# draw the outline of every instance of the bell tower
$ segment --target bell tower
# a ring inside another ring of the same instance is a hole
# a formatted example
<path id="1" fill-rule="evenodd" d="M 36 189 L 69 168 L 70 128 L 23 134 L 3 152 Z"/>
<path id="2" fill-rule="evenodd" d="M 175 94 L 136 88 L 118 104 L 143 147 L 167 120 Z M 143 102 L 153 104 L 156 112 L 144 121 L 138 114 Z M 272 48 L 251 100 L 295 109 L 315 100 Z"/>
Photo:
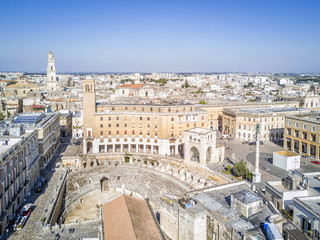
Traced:
<path id="1" fill-rule="evenodd" d="M 56 91 L 57 89 L 56 73 L 54 61 L 54 57 L 52 51 L 50 51 L 48 55 L 47 75 L 46 82 L 46 87 L 48 91 Z"/>
<path id="2" fill-rule="evenodd" d="M 83 129 L 84 133 L 83 146 L 84 147 L 83 152 L 86 153 L 90 149 L 87 149 L 87 142 L 90 141 L 92 142 L 94 135 L 95 116 L 96 110 L 96 103 L 95 88 L 95 84 L 94 79 L 87 79 L 83 81 Z"/>

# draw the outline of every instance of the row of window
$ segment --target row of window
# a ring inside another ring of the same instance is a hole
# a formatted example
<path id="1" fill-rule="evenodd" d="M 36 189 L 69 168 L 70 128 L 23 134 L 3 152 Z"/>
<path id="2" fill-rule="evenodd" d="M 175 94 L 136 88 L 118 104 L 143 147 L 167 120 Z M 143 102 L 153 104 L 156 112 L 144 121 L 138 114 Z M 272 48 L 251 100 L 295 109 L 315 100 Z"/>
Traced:
<path id="1" fill-rule="evenodd" d="M 281 124 L 277 124 L 273 126 L 272 125 L 268 126 L 266 125 L 264 126 L 264 130 L 267 131 L 267 129 L 274 129 L 283 128 L 283 125 Z M 249 125 L 247 128 L 245 124 L 242 128 L 241 124 L 239 124 L 239 129 L 241 129 L 246 130 L 246 127 L 248 131 L 249 130 L 255 130 L 255 126 L 252 126 L 252 127 Z"/>
<path id="2" fill-rule="evenodd" d="M 124 136 L 127 136 L 128 135 L 128 131 L 126 130 L 124 130 Z M 118 130 L 115 132 L 118 137 L 120 135 L 120 131 Z M 131 131 L 132 135 L 134 135 L 137 133 L 135 132 L 137 131 L 133 130 Z M 104 136 L 104 131 L 100 131 L 100 136 Z M 107 132 L 110 137 L 112 135 L 112 131 L 109 131 Z M 182 131 L 179 131 L 179 135 L 181 138 L 182 134 Z M 143 135 L 142 131 L 140 131 L 139 134 L 141 136 Z M 173 137 L 174 136 L 174 132 L 171 132 L 171 136 Z M 147 132 L 147 136 L 150 136 L 150 132 Z M 157 137 L 157 132 L 155 132 L 155 137 Z"/>
<path id="3" fill-rule="evenodd" d="M 271 120 L 272 121 L 284 120 L 284 117 L 272 117 Z M 256 122 L 256 118 L 255 120 L 255 118 L 252 118 L 248 117 L 248 121 L 250 122 L 253 121 L 251 122 Z M 259 120 L 258 118 L 257 121 L 264 122 L 262 121 L 267 122 L 267 118 L 260 118 Z M 247 121 L 247 117 L 243 117 L 243 121 Z M 239 119 L 240 121 L 240 118 Z"/>
<path id="4" fill-rule="evenodd" d="M 186 126 L 187 128 L 191 126 L 192 124 L 187 124 Z M 117 128 L 120 127 L 120 124 L 117 123 L 116 126 Z M 100 124 L 100 128 L 103 128 L 104 125 L 102 124 Z M 108 124 L 108 127 L 111 128 L 112 126 L 112 124 Z M 172 123 L 171 128 L 172 129 L 174 129 L 174 125 Z M 201 123 L 201 126 L 204 127 L 204 123 Z M 198 125 L 195 123 L 193 125 L 195 127 Z M 127 125 L 125 122 L 124 127 L 127 127 Z M 150 126 L 148 123 L 147 128 L 150 128 Z M 154 128 L 157 129 L 157 125 L 155 125 Z M 132 125 L 132 129 L 133 128 L 136 126 Z M 178 127 L 182 128 L 182 125 L 181 125 Z"/>
<path id="5" fill-rule="evenodd" d="M 155 110 L 155 112 L 161 112 L 161 108 L 155 108 L 151 107 L 150 106 L 149 111 L 152 112 Z M 147 107 L 143 107 L 142 106 L 141 111 L 144 112 L 146 108 L 147 111 Z M 184 111 L 188 110 L 186 107 L 183 107 L 183 111 Z M 130 109 L 126 106 L 125 105 L 125 110 L 129 110 Z M 188 109 L 191 111 L 193 111 L 193 107 L 191 107 Z M 112 111 L 115 111 L 115 107 L 112 107 Z M 137 110 L 137 107 L 133 107 L 133 110 Z M 171 112 L 171 108 L 168 108 L 168 112 Z M 179 112 L 179 109 L 176 109 L 176 112 Z"/>
<path id="6" fill-rule="evenodd" d="M 306 140 L 309 140 L 315 142 L 316 142 L 316 135 L 314 134 L 309 134 L 310 138 L 308 139 L 308 133 L 306 132 L 302 132 L 301 137 Z M 300 136 L 300 131 L 298 130 L 294 130 L 294 136 L 299 138 Z M 288 135 L 292 135 L 293 132 L 291 131 L 293 130 L 288 128 L 287 131 Z"/>
<path id="7" fill-rule="evenodd" d="M 111 122 L 112 118 L 110 115 L 108 118 L 109 122 L 110 120 Z M 101 115 L 100 120 L 101 121 L 103 121 L 104 118 Z M 121 119 L 120 118 L 118 115 L 116 118 L 117 121 Z M 176 120 L 175 119 L 173 116 L 171 119 L 172 122 Z M 127 120 L 127 116 L 124 116 L 124 120 L 126 121 Z M 139 121 L 143 121 L 143 117 L 138 118 L 141 120 Z M 150 121 L 150 117 L 145 118 L 148 120 L 146 121 Z M 186 120 L 189 120 L 189 117 L 187 116 L 186 115 Z M 193 116 L 193 120 L 196 120 L 196 118 L 197 117 Z M 201 119 L 204 120 L 204 116 L 203 115 Z M 181 117 L 179 117 L 179 120 L 181 120 Z M 157 118 L 155 118 L 155 121 L 157 121 Z M 191 117 L 190 118 L 190 120 L 192 120 Z"/>
<path id="8" fill-rule="evenodd" d="M 305 124 L 302 125 L 302 126 L 305 131 L 307 129 L 307 125 Z M 299 128 L 299 123 L 296 122 L 295 124 L 295 128 Z M 312 126 L 311 129 L 312 131 L 316 131 L 316 127 L 314 126 Z M 291 121 L 288 121 L 287 124 L 289 126 L 291 126 Z"/>

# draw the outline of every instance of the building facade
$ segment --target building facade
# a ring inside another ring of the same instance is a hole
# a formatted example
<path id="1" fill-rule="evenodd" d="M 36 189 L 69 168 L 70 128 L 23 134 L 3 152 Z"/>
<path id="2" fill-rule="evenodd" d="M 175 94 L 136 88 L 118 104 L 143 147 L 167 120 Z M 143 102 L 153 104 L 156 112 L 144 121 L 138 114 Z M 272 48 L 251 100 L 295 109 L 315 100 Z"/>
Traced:
<path id="1" fill-rule="evenodd" d="M 313 196 L 311 197 L 302 197 L 294 198 L 293 203 L 294 201 L 293 222 L 297 224 L 296 225 L 312 239 L 316 240 L 320 239 L 320 196 Z"/>
<path id="2" fill-rule="evenodd" d="M 0 234 L 4 234 L 7 227 L 14 214 L 18 213 L 28 197 L 36 186 L 39 176 L 39 164 L 38 141 L 38 130 L 28 130 L 23 126 L 17 125 L 13 122 L 9 122 L 7 120 L 0 123 L 1 132 L 0 141 L 0 157 L 1 155 L 0 178 L 1 182 L 0 187 Z"/>
<path id="3" fill-rule="evenodd" d="M 289 150 L 294 151 L 300 154 L 304 154 L 312 157 L 316 159 L 320 159 L 320 112 L 312 112 L 308 114 L 300 114 L 292 116 L 287 116 L 285 119 L 284 142 L 284 148 Z"/>
<path id="4" fill-rule="evenodd" d="M 260 122 L 260 126 L 261 140 L 268 141 L 279 142 L 283 140 L 284 122 L 286 115 L 301 113 L 299 112 L 304 111 L 309 112 L 305 109 L 289 108 L 257 108 L 255 109 L 227 109 L 223 110 L 222 129 L 222 133 L 228 135 L 233 138 L 241 140 L 251 141 L 255 141 L 256 125 Z"/>
<path id="5" fill-rule="evenodd" d="M 83 152 L 101 153 L 108 152 L 140 152 L 167 155 L 183 154 L 184 131 L 196 127 L 207 128 L 207 112 L 197 108 L 193 105 L 111 105 L 97 104 L 96 100 L 94 80 L 85 80 L 83 94 L 83 125 L 84 135 Z"/>

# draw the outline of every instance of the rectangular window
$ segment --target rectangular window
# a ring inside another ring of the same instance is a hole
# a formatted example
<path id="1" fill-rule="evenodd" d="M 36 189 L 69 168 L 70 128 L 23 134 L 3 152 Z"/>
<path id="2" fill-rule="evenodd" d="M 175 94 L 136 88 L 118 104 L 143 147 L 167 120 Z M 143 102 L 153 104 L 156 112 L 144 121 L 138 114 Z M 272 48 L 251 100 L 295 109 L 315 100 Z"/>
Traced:
<path id="1" fill-rule="evenodd" d="M 311 134 L 312 141 L 315 142 L 316 142 L 316 135 L 315 134 Z"/>
<path id="2" fill-rule="evenodd" d="M 304 139 L 308 140 L 307 139 L 307 133 L 305 132 L 303 132 Z"/>
<path id="3" fill-rule="evenodd" d="M 107 132 L 110 134 L 108 135 L 111 135 L 111 131 Z"/>
<path id="4" fill-rule="evenodd" d="M 100 117 L 100 121 L 103 121 L 103 117 Z"/>
<path id="5" fill-rule="evenodd" d="M 119 116 L 118 117 L 117 115 L 116 120 L 119 120 Z"/>
<path id="6" fill-rule="evenodd" d="M 103 131 L 100 131 L 100 136 L 103 136 Z"/>
<path id="7" fill-rule="evenodd" d="M 111 119 L 110 115 L 108 118 L 109 122 Z"/>
<path id="8" fill-rule="evenodd" d="M 150 121 L 150 117 L 147 117 L 147 121 Z"/>
<path id="9" fill-rule="evenodd" d="M 171 121 L 174 121 L 174 118 L 172 116 Z"/>
<path id="10" fill-rule="evenodd" d="M 299 131 L 297 130 L 295 130 L 295 133 L 296 137 L 299 137 Z"/>
<path id="11" fill-rule="evenodd" d="M 119 127 L 119 124 L 116 124 L 116 127 Z"/>
<path id="12" fill-rule="evenodd" d="M 291 129 L 287 129 L 288 131 L 288 135 L 291 135 Z"/>
<path id="13" fill-rule="evenodd" d="M 116 134 L 119 135 L 119 130 L 118 131 L 117 129 Z"/>
<path id="14" fill-rule="evenodd" d="M 103 128 L 103 124 L 100 124 L 100 128 Z"/>
<path id="15" fill-rule="evenodd" d="M 125 130 L 124 133 L 124 135 L 127 135 L 127 130 Z"/>
<path id="16" fill-rule="evenodd" d="M 125 110 L 128 110 L 128 107 L 125 107 Z"/>
<path id="17" fill-rule="evenodd" d="M 127 124 L 125 122 L 124 127 L 127 127 Z"/>
<path id="18" fill-rule="evenodd" d="M 312 126 L 312 131 L 316 131 L 316 130 L 315 126 Z"/>
<path id="19" fill-rule="evenodd" d="M 132 135 L 135 135 L 135 130 L 132 130 Z"/>
<path id="20" fill-rule="evenodd" d="M 108 124 L 108 127 L 111 128 L 111 124 Z"/>
<path id="21" fill-rule="evenodd" d="M 303 129 L 307 129 L 307 127 L 304 123 L 303 128 Z"/>
<path id="22" fill-rule="evenodd" d="M 142 121 L 142 119 L 144 118 L 140 117 L 140 121 Z"/>
<path id="23" fill-rule="evenodd" d="M 295 127 L 298 128 L 299 126 L 299 124 L 297 123 L 295 123 Z"/>

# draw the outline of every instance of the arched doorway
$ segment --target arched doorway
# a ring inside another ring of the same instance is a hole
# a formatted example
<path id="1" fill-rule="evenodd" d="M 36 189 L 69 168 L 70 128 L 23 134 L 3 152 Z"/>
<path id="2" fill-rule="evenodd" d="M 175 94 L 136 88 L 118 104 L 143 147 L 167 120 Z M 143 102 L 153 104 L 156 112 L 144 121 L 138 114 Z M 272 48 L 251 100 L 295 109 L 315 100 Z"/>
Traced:
<path id="1" fill-rule="evenodd" d="M 100 180 L 101 187 L 101 191 L 109 191 L 110 189 L 110 182 L 108 178 L 104 177 Z"/>
<path id="2" fill-rule="evenodd" d="M 191 161 L 200 162 L 200 158 L 198 149 L 196 147 L 192 147 L 190 151 L 191 153 Z"/>
<path id="3" fill-rule="evenodd" d="M 209 161 L 210 163 L 211 157 L 212 152 L 211 147 L 208 147 L 207 151 L 206 152 L 206 162 L 208 165 Z"/>
<path id="4" fill-rule="evenodd" d="M 93 142 L 89 141 L 87 143 L 87 152 L 89 152 L 92 148 L 92 143 Z"/>

